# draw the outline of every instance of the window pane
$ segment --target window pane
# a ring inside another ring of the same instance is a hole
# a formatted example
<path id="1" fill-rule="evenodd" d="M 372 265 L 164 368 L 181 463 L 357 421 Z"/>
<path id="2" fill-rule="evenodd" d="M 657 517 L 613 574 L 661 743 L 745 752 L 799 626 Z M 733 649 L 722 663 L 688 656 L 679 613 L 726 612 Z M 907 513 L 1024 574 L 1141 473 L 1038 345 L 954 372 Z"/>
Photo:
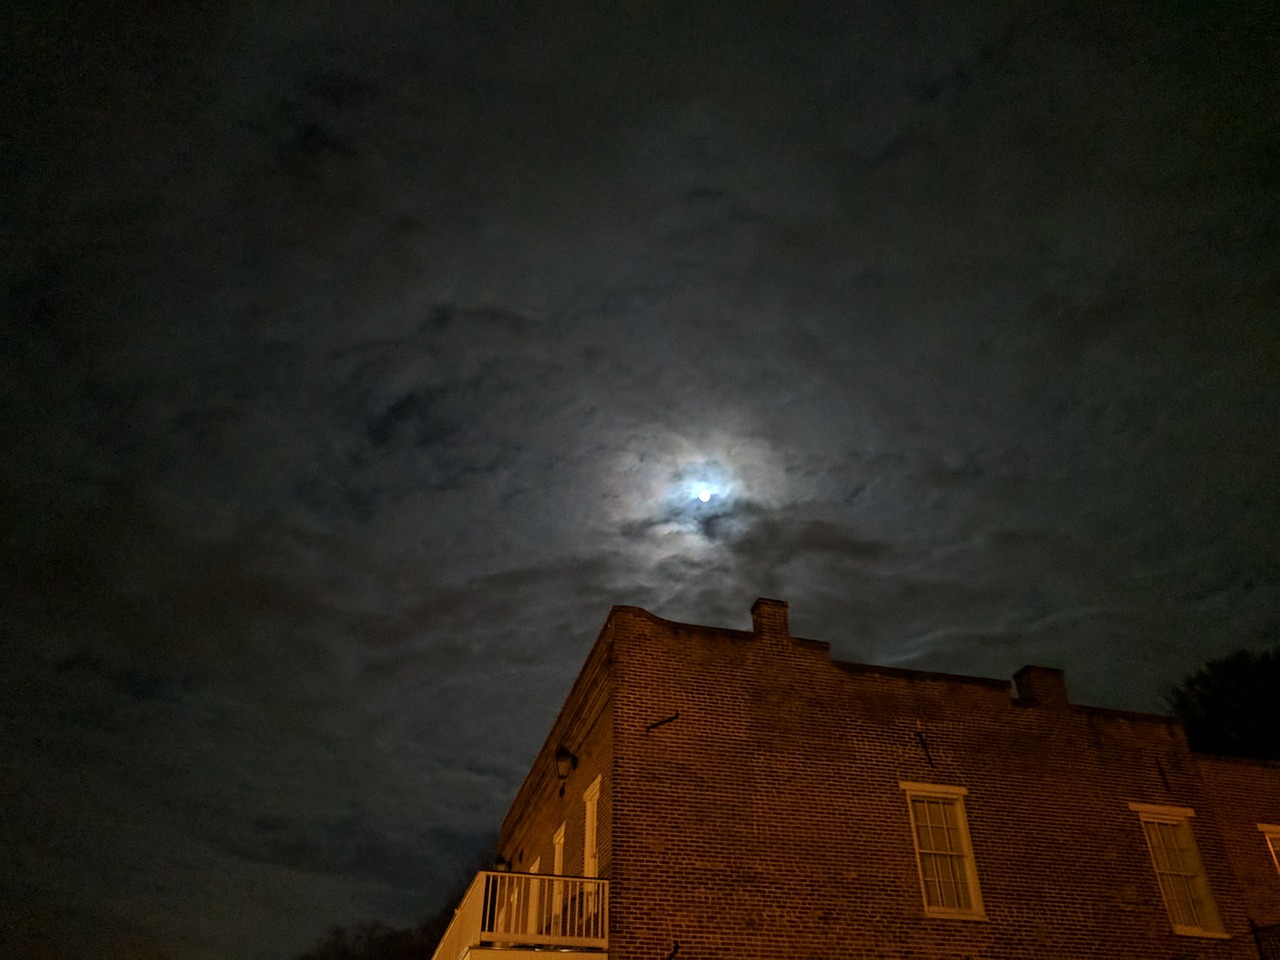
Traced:
<path id="1" fill-rule="evenodd" d="M 966 867 L 963 858 L 958 856 L 949 858 L 954 890 L 955 905 L 962 909 L 968 909 L 970 905 Z"/>
<path id="2" fill-rule="evenodd" d="M 1189 926 L 1198 927 L 1203 926 L 1196 901 L 1196 892 L 1191 878 L 1173 874 L 1169 879 L 1169 884 L 1173 891 L 1175 907 L 1174 911 L 1181 919 L 1176 922 Z"/>
<path id="3" fill-rule="evenodd" d="M 959 837 L 955 802 L 951 801 L 928 798 L 913 800 L 913 809 L 916 820 L 918 843 L 922 851 L 953 853 L 962 853 Z"/>

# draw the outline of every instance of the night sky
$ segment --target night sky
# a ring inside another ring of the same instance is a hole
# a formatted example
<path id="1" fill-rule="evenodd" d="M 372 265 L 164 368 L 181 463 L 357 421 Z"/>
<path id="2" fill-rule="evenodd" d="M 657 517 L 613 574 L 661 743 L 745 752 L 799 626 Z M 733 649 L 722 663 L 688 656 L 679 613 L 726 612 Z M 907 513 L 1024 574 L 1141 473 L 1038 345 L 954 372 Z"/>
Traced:
<path id="1" fill-rule="evenodd" d="M 1280 12 L 1267 2 L 1037 3 L 458 2 L 50 3 L 8 4 L 0 17 L 0 268 L 0 952 L 9 957 L 289 960 L 336 923 L 423 920 L 485 850 L 612 604 L 635 604 L 672 619 L 744 628 L 757 595 L 789 600 L 793 633 L 830 641 L 839 659 L 1006 678 L 1025 662 L 1064 667 L 1076 702 L 1159 712 L 1166 688 L 1207 659 L 1276 637 L 1280 602 Z"/>

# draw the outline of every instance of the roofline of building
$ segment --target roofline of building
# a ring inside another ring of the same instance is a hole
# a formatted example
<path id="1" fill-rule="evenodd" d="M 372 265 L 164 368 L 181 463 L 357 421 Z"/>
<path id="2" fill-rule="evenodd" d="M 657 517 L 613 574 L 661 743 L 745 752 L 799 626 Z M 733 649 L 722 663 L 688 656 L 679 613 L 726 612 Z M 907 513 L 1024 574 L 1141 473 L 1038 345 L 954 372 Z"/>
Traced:
<path id="1" fill-rule="evenodd" d="M 1271 760 L 1260 758 L 1233 756 L 1222 754 L 1214 754 L 1198 752 L 1193 749 L 1191 753 L 1196 760 L 1206 760 L 1215 762 L 1234 763 L 1249 766 L 1254 766 L 1272 769 L 1280 769 L 1280 760 Z"/>
<path id="2" fill-rule="evenodd" d="M 759 639 L 755 631 L 682 622 L 664 618 L 636 605 L 614 605 L 610 610 L 533 763 L 523 779 L 503 820 L 503 829 L 517 815 L 520 798 L 538 778 L 549 775 L 550 760 L 574 714 L 590 706 L 590 698 L 582 696 L 588 677 L 608 668 L 608 663 L 602 663 L 607 637 L 616 618 L 621 615 L 635 616 L 674 631 L 738 641 L 750 642 Z M 787 635 L 790 642 L 827 655 L 831 666 L 850 674 L 871 674 L 913 681 L 921 680 L 981 687 L 1006 694 L 1014 704 L 1034 705 L 1015 696 L 1016 688 L 1013 680 L 872 664 L 830 658 L 830 642 Z M 1176 718 L 1166 715 L 1065 702 L 1061 707 L 1089 713 L 1102 718 L 1182 727 Z M 1202 754 L 1193 754 L 1206 759 L 1276 766 L 1280 764 L 1267 761 Z"/>
<path id="3" fill-rule="evenodd" d="M 831 665 L 848 673 L 863 673 L 901 678 L 905 680 L 926 680 L 983 687 L 1008 694 L 1013 703 L 1017 703 L 1014 680 L 882 665 L 830 658 Z M 754 631 L 682 622 L 664 618 L 636 605 L 616 605 L 610 610 L 609 621 L 618 613 L 627 612 L 664 626 L 682 631 L 752 642 L 756 637 Z M 1163 724 L 1181 724 L 1178 720 L 1170 715 L 1076 703 L 1072 702 L 1069 707 L 1105 717 Z M 792 635 L 788 638 L 794 643 L 830 655 L 831 643 Z"/>
<path id="4" fill-rule="evenodd" d="M 521 797 L 526 795 L 526 788 L 531 788 L 539 778 L 549 776 L 555 751 L 561 744 L 563 731 L 584 708 L 591 705 L 591 698 L 579 695 L 588 682 L 588 678 L 600 670 L 608 671 L 609 666 L 604 650 L 608 646 L 604 639 L 611 628 L 615 611 L 622 609 L 616 606 L 611 610 L 595 639 L 539 750 L 516 791 L 502 820 L 501 831 L 505 831 L 510 821 L 518 815 Z M 536 792 L 530 789 L 527 796 L 531 796 Z"/>

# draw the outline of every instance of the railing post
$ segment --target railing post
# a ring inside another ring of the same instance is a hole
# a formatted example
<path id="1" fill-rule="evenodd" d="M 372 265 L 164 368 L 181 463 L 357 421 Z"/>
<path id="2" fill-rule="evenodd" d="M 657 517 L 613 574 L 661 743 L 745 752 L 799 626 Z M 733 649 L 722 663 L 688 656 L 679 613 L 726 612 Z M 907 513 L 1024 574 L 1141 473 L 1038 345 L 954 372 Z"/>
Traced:
<path id="1" fill-rule="evenodd" d="M 531 875 L 529 883 L 529 892 L 527 916 L 527 924 L 524 931 L 528 934 L 537 935 L 539 923 L 539 906 L 542 880 L 537 876 Z"/>
<path id="2" fill-rule="evenodd" d="M 564 892 L 561 879 L 552 880 L 552 905 L 551 928 L 548 933 L 552 936 L 563 936 Z"/>

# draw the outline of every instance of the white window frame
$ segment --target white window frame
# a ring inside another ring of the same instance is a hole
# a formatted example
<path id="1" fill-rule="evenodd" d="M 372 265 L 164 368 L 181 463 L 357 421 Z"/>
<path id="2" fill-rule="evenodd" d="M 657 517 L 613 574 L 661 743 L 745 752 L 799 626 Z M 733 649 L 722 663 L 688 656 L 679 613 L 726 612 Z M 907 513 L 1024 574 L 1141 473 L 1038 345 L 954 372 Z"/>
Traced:
<path id="1" fill-rule="evenodd" d="M 1278 873 L 1280 873 L 1280 824 L 1257 824 L 1257 829 L 1264 834 L 1265 841 L 1268 847 L 1274 865 Z"/>
<path id="2" fill-rule="evenodd" d="M 910 827 L 925 917 L 951 919 L 982 920 L 986 918 L 963 798 L 969 793 L 965 787 L 900 781 L 899 786 L 906 795 Z M 938 855 L 951 857 L 962 865 L 965 887 L 970 902 L 968 907 L 951 907 L 936 903 L 931 903 L 924 858 Z M 935 802 L 955 812 L 955 849 L 940 851 L 921 848 L 921 839 L 916 814 L 917 800 Z"/>
<path id="3" fill-rule="evenodd" d="M 602 777 L 598 775 L 583 794 L 584 810 L 584 852 L 583 875 L 587 877 L 599 877 L 597 832 L 598 828 L 598 805 Z"/>
<path id="4" fill-rule="evenodd" d="M 562 822 L 553 834 L 553 867 L 552 872 L 554 876 L 559 876 L 563 875 L 564 865 L 564 851 L 566 824 Z"/>
<path id="5" fill-rule="evenodd" d="M 1229 935 L 1225 933 L 1191 827 L 1191 820 L 1196 814 L 1191 808 L 1131 801 L 1127 806 L 1139 816 L 1146 844 L 1168 918 L 1174 933 L 1178 935 L 1227 940 Z M 1183 863 L 1162 865 L 1153 841 L 1153 835 L 1171 839 L 1180 847 L 1177 852 Z M 1179 915 L 1186 910 L 1192 911 L 1194 923 L 1180 922 Z M 1185 903 L 1175 896 L 1179 888 L 1186 893 Z"/>

